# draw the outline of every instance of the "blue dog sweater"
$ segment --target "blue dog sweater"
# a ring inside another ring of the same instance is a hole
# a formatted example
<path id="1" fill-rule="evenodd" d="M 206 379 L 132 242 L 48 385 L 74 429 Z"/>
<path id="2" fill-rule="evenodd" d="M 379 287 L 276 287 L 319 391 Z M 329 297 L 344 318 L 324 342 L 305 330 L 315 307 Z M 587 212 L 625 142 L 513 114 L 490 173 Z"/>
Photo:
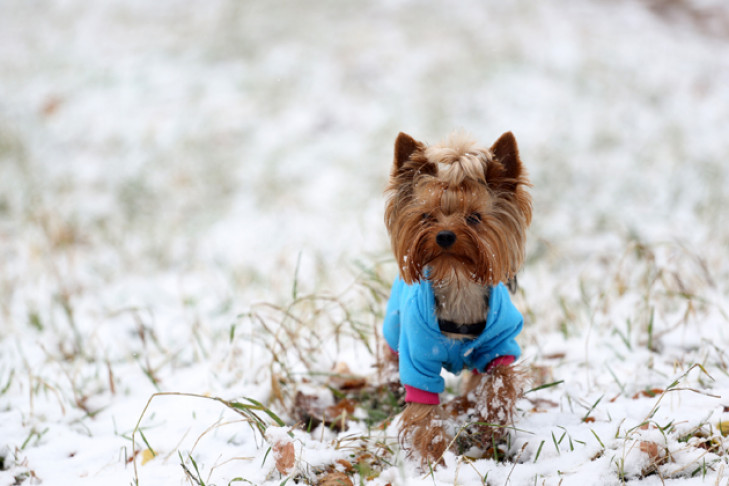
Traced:
<path id="1" fill-rule="evenodd" d="M 435 312 L 435 299 L 431 282 L 425 279 L 409 285 L 398 277 L 393 284 L 383 325 L 383 334 L 390 347 L 399 354 L 399 364 L 400 380 L 404 385 L 431 393 L 441 393 L 444 389 L 444 380 L 440 375 L 442 367 L 455 374 L 466 368 L 483 373 L 490 361 L 503 356 L 512 356 L 517 359 L 521 354 L 521 350 L 515 339 L 523 327 L 523 318 L 511 301 L 506 287 L 501 283 L 491 288 L 485 329 L 477 338 L 460 340 L 446 337 L 440 330 Z"/>

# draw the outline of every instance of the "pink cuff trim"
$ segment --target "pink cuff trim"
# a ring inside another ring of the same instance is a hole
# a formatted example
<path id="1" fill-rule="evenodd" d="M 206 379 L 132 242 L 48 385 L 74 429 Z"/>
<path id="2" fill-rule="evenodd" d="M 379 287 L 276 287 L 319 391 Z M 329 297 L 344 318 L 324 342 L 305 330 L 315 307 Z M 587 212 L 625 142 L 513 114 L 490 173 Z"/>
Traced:
<path id="1" fill-rule="evenodd" d="M 506 366 L 510 365 L 515 362 L 516 358 L 513 356 L 508 355 L 506 356 L 501 356 L 496 358 L 489 363 L 486 368 L 485 372 L 489 373 L 488 372 L 497 366 Z"/>
<path id="2" fill-rule="evenodd" d="M 432 405 L 438 405 L 440 402 L 438 393 L 428 392 L 408 385 L 404 385 L 406 392 L 405 401 L 409 403 L 411 402 Z"/>
<path id="3" fill-rule="evenodd" d="M 387 346 L 391 353 L 395 354 L 396 356 L 400 356 L 399 355 L 398 351 L 395 351 L 391 346 L 390 348 L 389 343 Z"/>

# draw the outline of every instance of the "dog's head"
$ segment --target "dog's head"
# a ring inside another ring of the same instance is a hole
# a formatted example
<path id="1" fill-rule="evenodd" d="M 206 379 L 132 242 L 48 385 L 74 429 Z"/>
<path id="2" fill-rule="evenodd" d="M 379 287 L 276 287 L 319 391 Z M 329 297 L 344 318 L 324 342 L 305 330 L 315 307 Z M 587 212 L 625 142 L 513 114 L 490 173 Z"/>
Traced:
<path id="1" fill-rule="evenodd" d="M 511 132 L 504 133 L 490 148 L 481 147 L 465 133 L 455 132 L 442 143 L 430 147 L 401 132 L 395 142 L 394 162 L 388 187 L 385 220 L 402 279 L 409 284 L 422 279 L 438 282 L 467 279 L 485 285 L 492 285 L 513 278 L 523 262 L 526 230 L 531 220 L 531 197 L 526 188 L 529 182 L 519 156 L 516 140 Z"/>

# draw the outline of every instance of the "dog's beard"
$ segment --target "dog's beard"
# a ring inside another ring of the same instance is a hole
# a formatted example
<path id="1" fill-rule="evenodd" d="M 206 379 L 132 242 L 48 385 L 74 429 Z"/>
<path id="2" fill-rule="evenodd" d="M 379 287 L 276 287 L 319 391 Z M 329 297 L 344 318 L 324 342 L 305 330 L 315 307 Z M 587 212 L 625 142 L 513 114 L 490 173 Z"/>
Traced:
<path id="1" fill-rule="evenodd" d="M 433 285 L 440 286 L 454 286 L 459 287 L 472 283 L 483 284 L 476 276 L 474 262 L 468 258 L 446 253 L 443 253 L 430 261 L 426 268 L 427 277 Z"/>
<path id="2" fill-rule="evenodd" d="M 414 236 L 413 243 L 407 250 L 408 255 L 402 268 L 404 274 L 413 281 L 428 280 L 437 285 L 463 285 L 467 283 L 473 283 L 484 285 L 496 283 L 494 265 L 500 263 L 497 259 L 497 253 L 488 249 L 488 242 L 483 241 L 475 231 L 467 229 L 458 232 L 456 245 L 450 249 L 443 249 L 435 243 L 436 230 L 426 229 L 419 232 Z"/>

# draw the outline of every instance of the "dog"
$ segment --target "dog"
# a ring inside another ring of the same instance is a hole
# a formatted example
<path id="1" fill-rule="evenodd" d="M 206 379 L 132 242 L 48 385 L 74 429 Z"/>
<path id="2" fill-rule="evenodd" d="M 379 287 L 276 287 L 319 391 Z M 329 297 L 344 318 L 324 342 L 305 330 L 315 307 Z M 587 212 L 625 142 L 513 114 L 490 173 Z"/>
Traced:
<path id="1" fill-rule="evenodd" d="M 517 400 L 523 392 L 526 371 L 514 364 L 522 352 L 515 339 L 523 327 L 523 318 L 511 301 L 507 286 L 513 286 L 525 255 L 526 231 L 531 221 L 532 207 L 528 176 L 521 162 L 515 137 L 511 132 L 503 133 L 490 148 L 482 147 L 465 132 L 454 132 L 442 143 L 430 147 L 402 132 L 395 141 L 394 160 L 386 192 L 385 222 L 399 271 L 391 290 L 383 326 L 383 335 L 387 344 L 386 359 L 399 371 L 399 379 L 405 389 L 406 407 L 400 418 L 399 439 L 409 454 L 418 456 L 424 465 L 442 463 L 444 453 L 453 441 L 446 425 L 448 418 L 459 417 L 472 423 L 470 445 L 485 449 L 503 437 L 514 418 Z M 457 374 L 466 369 L 473 372 L 462 395 L 442 405 L 439 394 L 445 391 L 441 368 Z"/>

